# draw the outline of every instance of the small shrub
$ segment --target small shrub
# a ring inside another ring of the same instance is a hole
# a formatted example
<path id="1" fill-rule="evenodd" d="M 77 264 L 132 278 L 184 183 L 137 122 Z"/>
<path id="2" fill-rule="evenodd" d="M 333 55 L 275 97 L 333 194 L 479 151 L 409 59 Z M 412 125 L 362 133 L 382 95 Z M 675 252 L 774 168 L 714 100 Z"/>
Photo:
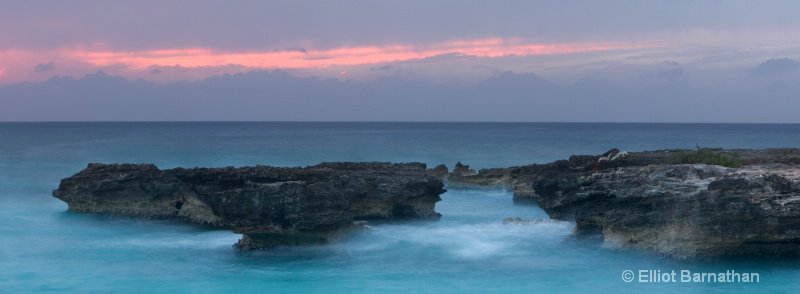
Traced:
<path id="1" fill-rule="evenodd" d="M 680 153 L 672 159 L 672 163 L 677 164 L 702 164 L 717 165 L 732 168 L 737 168 L 742 166 L 742 161 L 738 159 L 720 154 L 714 153 L 713 151 L 705 149 L 698 149 L 697 151 L 693 152 Z"/>

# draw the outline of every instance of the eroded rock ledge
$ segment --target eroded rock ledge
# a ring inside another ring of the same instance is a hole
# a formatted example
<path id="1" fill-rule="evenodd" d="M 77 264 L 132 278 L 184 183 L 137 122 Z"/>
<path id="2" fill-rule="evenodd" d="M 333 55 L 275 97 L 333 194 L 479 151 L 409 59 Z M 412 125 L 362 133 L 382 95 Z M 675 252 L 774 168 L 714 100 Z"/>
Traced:
<path id="1" fill-rule="evenodd" d="M 180 168 L 161 170 L 151 164 L 105 164 L 93 163 L 73 176 L 63 179 L 53 196 L 67 203 L 70 211 L 111 214 L 164 219 L 176 219 L 228 228 L 244 236 L 235 246 L 240 249 L 260 249 L 283 245 L 325 244 L 355 226 L 354 222 L 366 220 L 432 219 L 441 218 L 434 208 L 444 191 L 442 181 L 425 173 L 425 165 L 421 163 L 394 164 L 390 163 L 323 163 L 315 166 L 288 168 L 264 166 L 233 168 Z"/>
<path id="2" fill-rule="evenodd" d="M 503 186 L 513 189 L 515 203 L 537 203 L 552 219 L 576 221 L 576 235 L 602 234 L 605 241 L 623 247 L 653 250 L 668 256 L 681 258 L 694 257 L 800 255 L 800 153 L 800 149 L 736 150 L 708 149 L 696 150 L 669 150 L 627 153 L 622 156 L 616 156 L 621 151 L 612 149 L 604 155 L 576 156 L 550 163 L 507 168 L 482 170 L 476 174 L 452 173 L 446 175 L 450 186 Z M 739 167 L 726 167 L 710 164 L 679 164 L 687 159 L 694 160 L 708 158 L 715 160 L 730 159 Z"/>

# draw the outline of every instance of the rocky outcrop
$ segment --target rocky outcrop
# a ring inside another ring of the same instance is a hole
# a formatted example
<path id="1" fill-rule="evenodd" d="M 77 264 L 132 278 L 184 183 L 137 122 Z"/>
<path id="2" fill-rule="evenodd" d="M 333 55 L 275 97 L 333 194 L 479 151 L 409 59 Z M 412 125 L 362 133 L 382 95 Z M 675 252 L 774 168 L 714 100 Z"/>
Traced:
<path id="1" fill-rule="evenodd" d="M 444 165 L 426 171 L 424 164 L 356 163 L 328 163 L 302 168 L 283 168 L 263 166 L 235 168 L 204 168 L 159 170 L 155 165 L 113 164 L 90 164 L 86 169 L 62 181 L 54 196 L 68 203 L 70 211 L 106 213 L 154 218 L 172 218 L 228 228 L 244 235 L 235 247 L 244 249 L 265 248 L 276 246 L 326 243 L 356 226 L 355 222 L 367 220 L 439 219 L 434 207 L 444 189 L 442 179 L 446 178 L 450 186 L 500 186 L 513 189 L 515 203 L 536 203 L 555 221 L 574 221 L 576 236 L 601 235 L 606 242 L 622 247 L 652 250 L 673 258 L 800 254 L 800 149 L 734 150 L 713 149 L 630 152 L 613 149 L 601 155 L 576 155 L 550 163 L 474 171 L 459 163 L 450 174 Z M 540 224 L 542 220 L 504 219 L 509 224 Z"/>
<path id="2" fill-rule="evenodd" d="M 180 168 L 161 170 L 151 164 L 89 164 L 87 168 L 68 178 L 63 179 L 53 196 L 66 202 L 70 211 L 98 213 L 165 219 L 177 219 L 227 228 L 244 235 L 235 247 L 242 249 L 268 248 L 281 245 L 319 244 L 328 242 L 352 228 L 355 221 L 372 220 L 439 219 L 440 215 L 433 209 L 444 191 L 442 181 L 425 174 L 425 165 L 420 163 L 397 164 L 385 163 L 323 163 L 315 166 L 290 168 L 262 166 L 234 168 Z"/>
<path id="3" fill-rule="evenodd" d="M 515 203 L 536 203 L 553 219 L 575 221 L 575 232 L 578 236 L 601 234 L 606 242 L 624 247 L 654 250 L 667 256 L 678 257 L 701 257 L 800 254 L 800 149 L 736 150 L 708 149 L 692 150 L 668 150 L 641 152 L 626 152 L 614 149 L 605 154 L 594 156 L 576 156 L 550 163 L 480 171 L 477 175 L 449 179 L 451 186 L 456 179 L 470 185 L 500 185 L 514 189 Z"/>
<path id="4" fill-rule="evenodd" d="M 705 164 L 655 165 L 616 168 L 587 173 L 565 174 L 556 179 L 540 180 L 535 183 L 536 198 L 540 206 L 553 218 L 575 220 L 578 235 L 600 233 L 606 242 L 620 246 L 654 250 L 665 255 L 676 257 L 800 254 L 800 168 L 781 164 L 745 166 L 737 169 Z"/>
<path id="5" fill-rule="evenodd" d="M 449 176 L 449 172 L 447 167 L 443 164 L 440 164 L 435 167 L 430 169 L 426 169 L 426 174 L 427 174 L 439 179 L 444 180 Z"/>

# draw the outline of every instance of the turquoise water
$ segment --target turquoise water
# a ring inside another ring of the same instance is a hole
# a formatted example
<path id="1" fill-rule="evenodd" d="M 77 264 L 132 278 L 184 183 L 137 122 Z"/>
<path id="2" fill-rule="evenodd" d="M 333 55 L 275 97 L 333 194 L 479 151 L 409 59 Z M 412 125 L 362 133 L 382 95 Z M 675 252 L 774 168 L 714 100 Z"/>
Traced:
<path id="1" fill-rule="evenodd" d="M 705 147 L 744 148 L 800 147 L 800 125 L 671 124 L 449 123 L 0 123 L 0 292 L 17 293 L 40 292 L 182 292 L 193 293 L 252 292 L 484 292 L 515 293 L 529 292 L 650 291 L 673 293 L 745 292 L 793 292 L 800 287 L 800 259 L 663 260 L 652 253 L 617 249 L 594 240 L 571 239 L 571 223 L 502 224 L 504 217 L 543 218 L 545 212 L 533 206 L 513 206 L 510 191 L 450 189 L 436 208 L 444 215 L 440 221 L 380 224 L 331 245 L 262 252 L 236 252 L 230 247 L 240 236 L 227 231 L 173 222 L 68 213 L 65 204 L 49 195 L 61 179 L 77 172 L 91 162 L 152 162 L 162 168 L 204 166 L 239 166 L 250 165 L 303 166 L 325 161 L 420 161 L 432 166 L 443 162 L 452 168 L 456 160 L 480 168 L 548 162 L 575 154 L 600 154 L 613 147 L 629 151 Z M 620 278 L 624 270 L 640 270 L 760 273 L 760 283 L 626 283 Z"/>

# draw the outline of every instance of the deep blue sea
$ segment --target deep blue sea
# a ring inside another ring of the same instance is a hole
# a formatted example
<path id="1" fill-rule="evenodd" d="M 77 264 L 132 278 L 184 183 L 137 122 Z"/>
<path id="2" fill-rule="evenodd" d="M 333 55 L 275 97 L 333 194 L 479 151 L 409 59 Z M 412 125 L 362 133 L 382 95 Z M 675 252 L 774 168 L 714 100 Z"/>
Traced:
<path id="1" fill-rule="evenodd" d="M 614 147 L 627 151 L 705 147 L 744 148 L 800 147 L 800 125 L 744 124 L 462 123 L 307 123 L 292 122 L 198 123 L 0 123 L 0 293 L 64 292 L 95 293 L 270 293 L 293 292 L 330 293 L 420 293 L 639 292 L 687 293 L 744 292 L 791 293 L 800 290 L 800 259 L 671 260 L 647 252 L 618 249 L 595 240 L 571 239 L 572 223 L 503 224 L 504 217 L 545 218 L 545 212 L 534 206 L 514 206 L 510 191 L 486 189 L 449 189 L 435 209 L 444 215 L 440 221 L 372 225 L 370 230 L 354 234 L 332 245 L 259 252 L 236 252 L 230 247 L 240 236 L 232 232 L 171 221 L 147 220 L 66 212 L 66 204 L 50 196 L 61 180 L 83 169 L 90 162 L 119 163 L 154 163 L 161 168 L 206 166 L 211 167 L 257 165 L 304 166 L 326 161 L 357 161 L 426 162 L 430 167 L 445 162 L 451 169 L 458 160 L 476 169 L 550 162 L 577 154 L 600 154 Z M 715 272 L 759 273 L 759 283 L 639 283 L 638 270 L 677 271 Z M 622 273 L 629 269 L 637 275 L 632 283 L 623 281 Z"/>

